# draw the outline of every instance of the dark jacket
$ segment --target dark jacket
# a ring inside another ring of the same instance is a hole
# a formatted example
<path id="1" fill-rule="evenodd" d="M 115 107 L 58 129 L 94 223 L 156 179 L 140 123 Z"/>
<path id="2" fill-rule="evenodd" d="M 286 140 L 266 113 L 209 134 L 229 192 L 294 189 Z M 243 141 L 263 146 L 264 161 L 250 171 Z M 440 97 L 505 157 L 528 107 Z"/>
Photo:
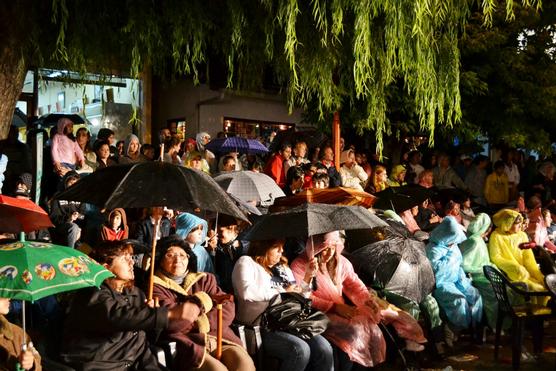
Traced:
<path id="1" fill-rule="evenodd" d="M 68 315 L 65 321 L 61 356 L 62 360 L 82 370 L 160 370 L 156 360 L 150 351 L 146 338 L 146 331 L 160 331 L 168 326 L 168 308 L 150 308 L 145 305 L 145 297 L 142 291 L 136 287 L 125 289 L 123 293 L 118 293 L 104 282 L 99 289 L 91 288 L 81 290 L 76 293 L 71 303 Z"/>
<path id="2" fill-rule="evenodd" d="M 215 271 L 217 276 L 218 276 L 220 287 L 227 293 L 233 294 L 232 278 L 232 274 L 236 261 L 242 256 L 247 254 L 247 250 L 240 240 L 235 240 L 227 244 L 223 244 L 219 243 L 215 252 Z M 236 247 L 233 246 L 236 241 L 240 245 Z"/>
<path id="3" fill-rule="evenodd" d="M 217 325 L 217 312 L 216 305 L 205 314 L 204 323 L 198 320 L 196 324 L 182 320 L 183 326 L 173 326 L 163 331 L 161 335 L 161 339 L 176 341 L 177 352 L 175 361 L 173 362 L 175 371 L 188 370 L 201 364 L 205 356 L 205 350 L 206 334 L 198 330 L 208 325 L 208 334 L 216 337 Z M 185 302 L 188 296 L 203 292 L 212 297 L 225 294 L 217 285 L 215 276 L 209 273 L 202 272 L 198 273 L 189 273 L 181 286 L 158 273 L 155 280 L 153 295 L 158 298 L 161 307 L 173 307 L 178 304 Z M 228 342 L 241 345 L 241 341 L 234 333 L 230 327 L 235 317 L 235 305 L 233 301 L 223 303 L 222 324 L 224 342 Z"/>
<path id="4" fill-rule="evenodd" d="M 336 167 L 332 164 L 331 166 L 327 166 L 321 162 L 318 162 L 316 165 L 317 169 L 326 169 L 327 173 L 329 177 L 329 188 L 341 187 L 342 183 L 340 174 L 337 170 Z"/>
<path id="5" fill-rule="evenodd" d="M 151 246 L 152 242 L 154 226 L 151 221 L 151 217 L 147 217 L 138 224 L 134 234 L 134 238 L 140 241 L 148 246 Z M 160 226 L 161 238 L 166 237 L 170 235 L 171 223 L 169 219 L 164 217 L 161 219 Z"/>

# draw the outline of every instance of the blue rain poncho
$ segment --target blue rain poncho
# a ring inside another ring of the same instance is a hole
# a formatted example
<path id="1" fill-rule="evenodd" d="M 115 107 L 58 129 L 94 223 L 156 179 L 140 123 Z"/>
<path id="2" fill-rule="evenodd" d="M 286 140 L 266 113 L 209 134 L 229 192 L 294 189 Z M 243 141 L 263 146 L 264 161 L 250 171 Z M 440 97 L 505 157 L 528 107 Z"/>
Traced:
<path id="1" fill-rule="evenodd" d="M 204 272 L 215 273 L 213 263 L 210 255 L 202 244 L 205 241 L 208 229 L 208 225 L 205 220 L 189 213 L 183 213 L 176 217 L 176 234 L 185 239 L 190 232 L 198 226 L 202 225 L 203 231 L 202 242 L 195 245 L 192 249 L 197 258 L 197 272 Z"/>
<path id="2" fill-rule="evenodd" d="M 462 228 L 453 217 L 448 216 L 430 233 L 430 241 L 426 248 L 426 253 L 431 263 L 436 278 L 436 287 L 433 294 L 451 326 L 455 329 L 461 329 L 466 328 L 473 324 L 479 323 L 482 317 L 482 301 L 477 289 L 472 286 L 471 281 L 465 274 L 462 268 L 462 256 L 457 244 L 465 241 L 466 237 Z"/>

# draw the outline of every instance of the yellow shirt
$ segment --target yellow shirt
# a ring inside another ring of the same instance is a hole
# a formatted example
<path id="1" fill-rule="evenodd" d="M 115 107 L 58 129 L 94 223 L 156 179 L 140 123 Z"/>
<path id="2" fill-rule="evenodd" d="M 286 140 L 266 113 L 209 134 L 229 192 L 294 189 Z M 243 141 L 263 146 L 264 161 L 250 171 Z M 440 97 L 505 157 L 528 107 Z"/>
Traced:
<path id="1" fill-rule="evenodd" d="M 494 172 L 487 176 L 485 183 L 484 192 L 485 198 L 489 204 L 507 204 L 509 201 L 509 184 L 507 175 L 503 173 L 500 177 Z"/>

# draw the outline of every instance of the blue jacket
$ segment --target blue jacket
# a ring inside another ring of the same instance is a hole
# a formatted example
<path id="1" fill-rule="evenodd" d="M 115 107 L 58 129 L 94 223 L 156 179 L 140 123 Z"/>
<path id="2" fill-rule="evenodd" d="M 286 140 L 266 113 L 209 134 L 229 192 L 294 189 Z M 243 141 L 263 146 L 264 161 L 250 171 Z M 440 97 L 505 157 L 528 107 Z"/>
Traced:
<path id="1" fill-rule="evenodd" d="M 197 268 L 198 272 L 204 272 L 215 273 L 213 262 L 210 255 L 203 245 L 207 235 L 208 229 L 208 225 L 205 220 L 189 213 L 181 213 L 176 219 L 176 234 L 185 239 L 190 232 L 197 226 L 202 225 L 203 233 L 202 242 L 195 245 L 192 249 L 197 258 Z"/>

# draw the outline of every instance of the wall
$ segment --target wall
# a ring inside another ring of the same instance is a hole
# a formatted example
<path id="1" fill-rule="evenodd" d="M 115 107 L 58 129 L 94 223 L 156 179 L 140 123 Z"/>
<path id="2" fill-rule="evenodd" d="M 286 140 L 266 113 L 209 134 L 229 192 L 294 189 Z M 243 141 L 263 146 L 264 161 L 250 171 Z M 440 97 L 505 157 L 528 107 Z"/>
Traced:
<path id="1" fill-rule="evenodd" d="M 187 122 L 186 137 L 194 137 L 199 131 L 205 131 L 214 137 L 218 132 L 223 130 L 223 117 L 230 117 L 243 119 L 300 124 L 302 110 L 296 108 L 290 116 L 285 100 L 278 96 L 265 94 L 245 93 L 236 93 L 224 90 L 220 91 L 210 90 L 207 85 L 194 86 L 191 81 L 180 81 L 170 85 L 154 80 L 153 85 L 153 138 L 157 138 L 157 131 L 166 124 L 167 119 L 185 117 Z"/>

